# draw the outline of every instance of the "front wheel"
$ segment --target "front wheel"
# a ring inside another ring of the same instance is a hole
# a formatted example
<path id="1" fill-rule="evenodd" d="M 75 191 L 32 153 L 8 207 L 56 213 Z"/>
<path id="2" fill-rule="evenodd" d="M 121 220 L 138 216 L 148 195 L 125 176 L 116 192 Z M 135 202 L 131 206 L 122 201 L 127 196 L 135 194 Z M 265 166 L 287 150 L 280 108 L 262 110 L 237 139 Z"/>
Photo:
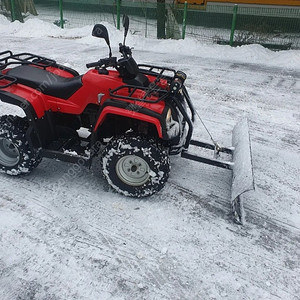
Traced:
<path id="1" fill-rule="evenodd" d="M 104 150 L 102 156 L 102 171 L 109 184 L 118 192 L 126 196 L 139 197 L 149 196 L 162 189 L 168 179 L 170 170 L 170 163 L 168 155 L 158 144 L 153 141 L 149 141 L 144 138 L 125 136 L 118 138 L 113 138 Z"/>

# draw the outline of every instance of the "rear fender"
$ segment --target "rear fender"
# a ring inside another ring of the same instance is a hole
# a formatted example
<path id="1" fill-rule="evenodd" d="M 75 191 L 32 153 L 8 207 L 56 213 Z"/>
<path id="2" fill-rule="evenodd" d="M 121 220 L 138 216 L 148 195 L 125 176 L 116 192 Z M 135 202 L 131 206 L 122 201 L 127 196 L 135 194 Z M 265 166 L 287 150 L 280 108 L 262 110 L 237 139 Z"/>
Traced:
<path id="1" fill-rule="evenodd" d="M 17 95 L 1 90 L 0 93 L 0 100 L 3 102 L 18 106 L 19 107 L 24 111 L 29 122 L 29 126 L 27 134 L 29 143 L 32 149 L 35 148 L 42 146 L 43 142 L 42 136 L 41 133 L 40 126 L 36 126 L 39 121 L 39 120 L 38 116 L 33 106 L 30 102 L 23 98 Z M 32 138 L 34 136 L 38 139 L 34 141 L 33 142 Z M 41 122 L 44 118 L 45 117 L 41 117 Z M 36 133 L 35 135 L 33 134 Z"/>
<path id="2" fill-rule="evenodd" d="M 6 91 L 1 90 L 0 93 L 0 100 L 3 102 L 18 106 L 24 111 L 29 121 L 30 122 L 31 122 L 37 119 L 37 114 L 31 103 L 25 99 L 17 95 L 10 93 Z"/>
<path id="3" fill-rule="evenodd" d="M 16 84 L 0 90 L 0 99 L 4 102 L 19 106 L 24 110 L 27 116 L 26 111 L 33 109 L 37 118 L 43 117 L 45 113 L 50 108 L 45 107 L 45 101 L 43 93 L 42 95 L 43 86 L 39 89 L 35 89 L 19 84 Z"/>

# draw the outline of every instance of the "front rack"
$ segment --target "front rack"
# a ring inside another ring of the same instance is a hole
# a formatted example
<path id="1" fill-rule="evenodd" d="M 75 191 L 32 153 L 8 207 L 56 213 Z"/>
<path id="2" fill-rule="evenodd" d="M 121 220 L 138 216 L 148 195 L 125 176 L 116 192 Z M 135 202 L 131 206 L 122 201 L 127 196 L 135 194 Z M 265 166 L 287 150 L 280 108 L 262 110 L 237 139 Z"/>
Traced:
<path id="1" fill-rule="evenodd" d="M 163 79 L 172 80 L 174 77 L 176 73 L 177 72 L 173 69 L 165 67 L 162 67 L 144 64 L 138 64 L 139 69 L 140 73 L 147 75 L 157 76 L 159 79 Z M 174 74 L 172 75 L 166 75 L 167 72 Z"/>
<path id="2" fill-rule="evenodd" d="M 53 60 L 45 57 L 30 53 L 22 53 L 14 54 L 10 51 L 9 50 L 0 53 L 0 70 L 2 70 L 6 68 L 11 65 L 29 65 L 27 64 L 33 65 L 46 69 L 47 67 L 54 66 L 56 65 L 56 61 Z"/>
<path id="3" fill-rule="evenodd" d="M 113 98 L 135 101 L 138 101 L 148 103 L 157 103 L 162 100 L 166 98 L 169 94 L 169 91 L 161 89 L 156 86 L 143 87 L 139 87 L 131 85 L 124 85 L 122 86 L 115 88 L 117 89 L 110 90 L 110 96 Z M 134 97 L 134 93 L 139 90 L 144 91 L 145 95 L 141 98 Z M 154 93 L 159 95 L 158 99 L 156 100 L 151 100 L 147 99 L 147 98 L 152 96 Z M 117 92 L 127 89 L 128 89 L 128 95 L 117 94 L 119 93 Z"/>
<path id="4" fill-rule="evenodd" d="M 138 64 L 139 72 L 146 75 L 154 76 L 157 78 L 147 87 L 143 87 L 131 85 L 125 85 L 115 88 L 117 89 L 110 90 L 110 97 L 114 98 L 126 100 L 137 101 L 147 103 L 156 103 L 161 101 L 169 96 L 170 92 L 164 89 L 162 89 L 156 85 L 161 79 L 165 79 L 170 83 L 174 79 L 176 72 L 174 69 L 144 64 Z M 134 97 L 135 92 L 140 90 L 145 92 L 144 96 L 141 98 Z M 155 96 L 159 95 L 157 100 L 150 100 L 146 98 L 153 96 L 155 94 Z M 128 88 L 127 96 L 125 92 L 119 95 L 119 92 Z M 167 72 L 172 74 L 172 76 L 166 74 Z"/>

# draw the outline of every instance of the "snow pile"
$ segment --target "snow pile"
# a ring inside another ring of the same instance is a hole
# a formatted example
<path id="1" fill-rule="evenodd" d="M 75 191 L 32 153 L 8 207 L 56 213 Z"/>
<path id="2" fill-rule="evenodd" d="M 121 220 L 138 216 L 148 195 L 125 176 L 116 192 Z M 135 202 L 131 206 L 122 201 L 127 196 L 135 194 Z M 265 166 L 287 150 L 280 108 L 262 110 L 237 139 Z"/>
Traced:
<path id="1" fill-rule="evenodd" d="M 0 27 L 2 25 L 6 25 L 10 24 L 9 20 L 4 16 L 0 14 Z"/>
<path id="2" fill-rule="evenodd" d="M 18 37 L 39 37 L 48 36 L 52 34 L 52 33 L 56 33 L 61 29 L 54 25 L 49 23 L 47 23 L 35 18 L 36 19 L 30 19 L 25 22 L 26 23 L 21 23 L 18 21 L 11 23 L 0 22 L 0 31 L 3 36 L 3 34 L 8 35 L 12 35 Z"/>
<path id="3" fill-rule="evenodd" d="M 265 48 L 263 46 L 255 44 L 251 45 L 246 45 L 238 47 L 230 47 L 226 45 L 212 45 L 204 44 L 192 38 L 188 38 L 184 40 L 155 40 L 143 39 L 142 43 L 144 50 L 151 49 L 151 44 L 155 43 L 157 52 L 166 53 L 186 54 L 188 56 L 198 57 L 202 59 L 223 59 L 242 62 L 248 61 L 248 63 L 261 64 L 291 68 L 296 69 L 300 69 L 300 50 L 294 50 L 275 52 Z M 137 43 L 136 48 L 138 48 L 142 41 L 136 40 Z"/>
<path id="4" fill-rule="evenodd" d="M 192 38 L 188 38 L 184 40 L 163 40 L 151 39 L 133 35 L 129 33 L 127 44 L 133 47 L 137 50 L 144 51 L 148 51 L 154 47 L 157 53 L 164 53 L 185 54 L 186 56 L 199 57 L 199 59 L 223 59 L 240 62 L 246 62 L 256 64 L 262 64 L 270 66 L 275 66 L 296 69 L 300 69 L 300 50 L 294 50 L 275 52 L 267 49 L 259 45 L 247 45 L 234 48 L 224 45 L 214 45 L 204 44 Z M 91 36 L 92 26 L 87 26 L 80 28 L 62 29 L 53 24 L 42 21 L 37 18 L 30 18 L 23 24 L 18 21 L 11 23 L 4 17 L 0 15 L 0 31 L 1 35 L 9 35 L 19 37 L 34 37 L 38 38 L 49 37 L 67 39 L 77 39 L 79 43 L 96 46 L 100 46 L 99 40 Z M 123 40 L 123 32 L 117 29 L 112 25 L 103 21 L 109 32 L 112 46 L 115 47 Z"/>
<path id="5" fill-rule="evenodd" d="M 12 35 L 18 37 L 34 37 L 41 38 L 45 37 L 66 38 L 81 38 L 90 34 L 91 31 L 90 26 L 88 26 L 81 28 L 71 29 L 65 30 L 55 25 L 41 20 L 37 18 L 32 18 L 28 19 L 25 23 L 21 23 L 17 21 L 10 23 L 5 17 L 0 19 L 0 32 L 6 35 Z"/>

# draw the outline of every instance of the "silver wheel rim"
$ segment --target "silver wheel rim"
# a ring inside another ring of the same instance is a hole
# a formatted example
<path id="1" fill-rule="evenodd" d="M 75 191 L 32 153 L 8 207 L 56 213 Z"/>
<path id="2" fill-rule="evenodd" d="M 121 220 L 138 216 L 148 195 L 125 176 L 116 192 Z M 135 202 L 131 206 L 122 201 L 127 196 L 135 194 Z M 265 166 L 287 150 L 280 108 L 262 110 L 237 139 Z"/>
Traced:
<path id="1" fill-rule="evenodd" d="M 6 167 L 10 167 L 14 166 L 19 162 L 20 156 L 18 149 L 15 145 L 15 144 L 10 141 L 10 140 L 5 138 L 1 138 L 0 141 L 0 164 L 1 164 Z"/>
<path id="2" fill-rule="evenodd" d="M 145 160 L 138 156 L 132 155 L 128 155 L 123 157 L 117 162 L 116 167 L 116 172 L 119 178 L 125 183 L 132 186 L 140 186 L 147 182 L 149 178 L 149 173 L 150 169 L 148 164 Z"/>

